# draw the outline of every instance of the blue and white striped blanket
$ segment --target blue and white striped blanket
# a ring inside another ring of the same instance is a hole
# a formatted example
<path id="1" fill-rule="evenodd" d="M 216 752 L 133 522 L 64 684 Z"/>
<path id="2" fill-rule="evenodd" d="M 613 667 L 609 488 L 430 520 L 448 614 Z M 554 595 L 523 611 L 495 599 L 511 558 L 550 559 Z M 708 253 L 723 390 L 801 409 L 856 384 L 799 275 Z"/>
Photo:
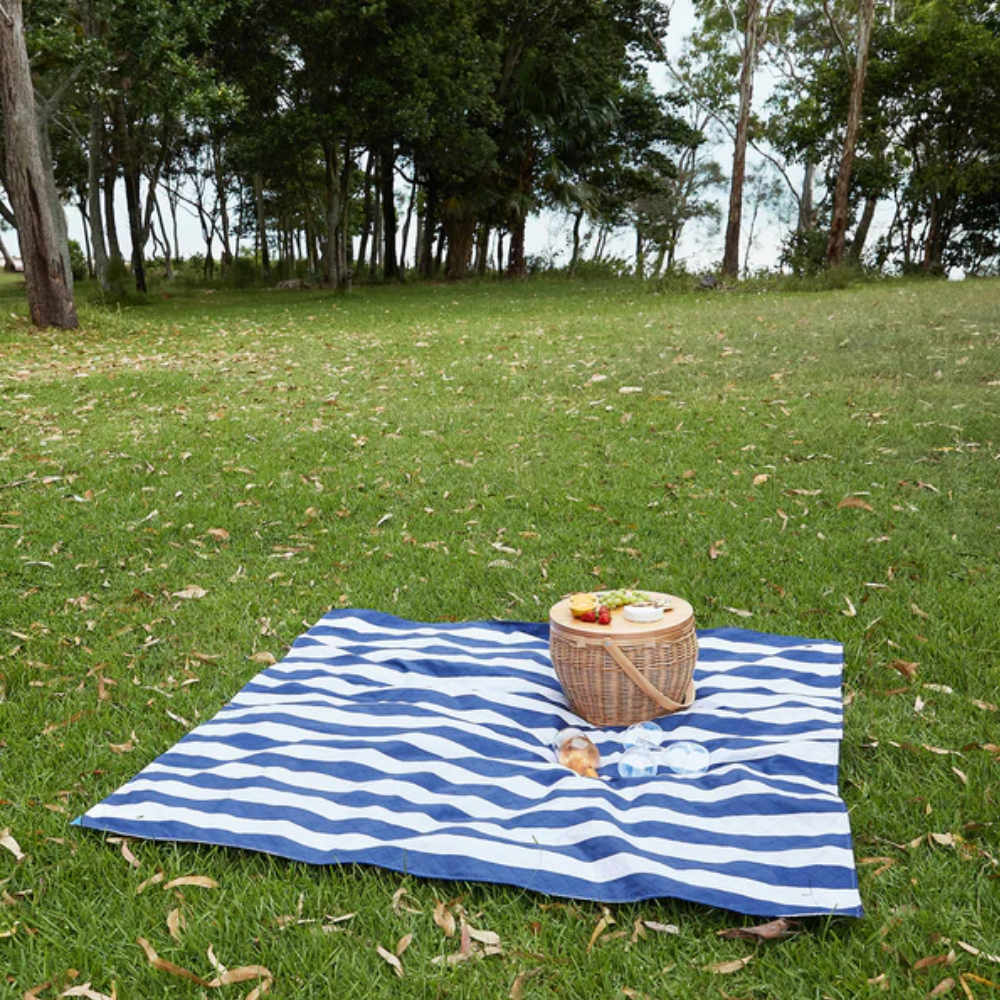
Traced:
<path id="1" fill-rule="evenodd" d="M 362 863 L 434 878 L 506 883 L 549 894 L 616 903 L 668 896 L 756 915 L 861 914 L 847 810 L 838 793 L 842 650 L 837 643 L 726 629 L 700 632 L 694 707 L 660 721 L 669 738 L 698 741 L 711 751 L 711 767 L 702 777 L 620 778 L 621 730 L 594 730 L 569 710 L 548 656 L 547 625 L 522 623 L 421 624 L 366 610 L 332 611 L 296 641 L 286 657 L 251 680 L 214 718 L 200 725 L 77 822 L 123 835 L 241 847 L 317 864 Z M 601 780 L 581 777 L 555 763 L 549 744 L 557 731 L 570 724 L 587 729 L 602 753 Z"/>

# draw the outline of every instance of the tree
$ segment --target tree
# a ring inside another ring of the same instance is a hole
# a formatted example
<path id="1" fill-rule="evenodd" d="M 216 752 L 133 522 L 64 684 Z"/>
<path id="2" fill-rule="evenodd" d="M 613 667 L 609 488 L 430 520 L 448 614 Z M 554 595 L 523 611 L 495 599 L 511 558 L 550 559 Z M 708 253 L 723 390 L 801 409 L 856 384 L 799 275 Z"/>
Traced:
<path id="1" fill-rule="evenodd" d="M 869 56 L 869 49 L 874 17 L 875 0 L 861 0 L 859 9 L 856 64 L 852 77 L 850 99 L 843 148 L 834 195 L 829 240 L 827 250 L 827 264 L 832 267 L 840 263 L 843 258 L 848 217 L 851 174 L 859 130 L 861 125 L 862 107 Z"/>
<path id="2" fill-rule="evenodd" d="M 6 170 L 4 178 L 17 222 L 30 313 L 33 323 L 40 327 L 76 328 L 78 321 L 68 273 L 49 194 L 54 188 L 51 163 L 43 161 L 39 140 L 33 88 L 25 41 L 21 0 L 7 0 L 0 10 L 0 102 L 3 108 Z"/>

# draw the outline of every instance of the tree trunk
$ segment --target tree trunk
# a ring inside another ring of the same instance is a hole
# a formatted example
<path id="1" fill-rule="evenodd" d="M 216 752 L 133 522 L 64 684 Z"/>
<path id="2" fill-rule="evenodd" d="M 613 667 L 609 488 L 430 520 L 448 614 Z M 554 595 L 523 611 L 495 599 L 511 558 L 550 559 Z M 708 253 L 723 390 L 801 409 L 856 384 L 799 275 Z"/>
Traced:
<path id="1" fill-rule="evenodd" d="M 572 231 L 572 252 L 568 267 L 568 276 L 571 278 L 575 276 L 576 270 L 578 264 L 580 251 L 580 234 L 584 213 L 583 209 L 579 209 L 575 212 L 574 219 L 574 223 Z"/>
<path id="2" fill-rule="evenodd" d="M 417 188 L 418 188 L 416 176 L 414 176 L 406 215 L 403 227 L 401 241 L 399 266 L 400 266 L 401 278 L 405 271 L 405 264 L 409 233 L 417 197 Z"/>
<path id="3" fill-rule="evenodd" d="M 477 227 L 475 251 L 475 261 L 474 266 L 475 272 L 479 278 L 486 276 L 488 265 L 488 257 L 490 237 L 490 227 L 487 222 L 481 221 Z"/>
<path id="4" fill-rule="evenodd" d="M 862 256 L 878 202 L 878 198 L 873 195 L 867 195 L 862 215 L 848 250 L 848 257 L 854 263 L 859 263 Z"/>
<path id="5" fill-rule="evenodd" d="M 327 283 L 338 289 L 345 288 L 347 281 L 346 270 L 342 253 L 342 227 L 344 211 L 341 183 L 341 165 L 339 152 L 334 141 L 324 142 L 325 176 L 325 209 L 326 251 L 324 261 L 324 277 Z"/>
<path id="6" fill-rule="evenodd" d="M 507 273 L 509 277 L 525 278 L 527 274 L 527 268 L 525 252 L 525 241 L 526 219 L 524 213 L 515 213 L 512 217 L 509 230 L 510 234 L 510 240 L 508 254 Z"/>
<path id="7" fill-rule="evenodd" d="M 220 239 L 222 246 L 220 258 L 223 270 L 231 265 L 233 257 L 230 239 L 230 229 L 228 209 L 228 186 L 223 165 L 222 140 L 217 135 L 212 142 L 213 170 L 220 213 Z"/>
<path id="8" fill-rule="evenodd" d="M 640 280 L 643 280 L 645 276 L 645 266 L 646 246 L 640 226 L 636 225 L 635 232 L 636 238 L 635 261 L 635 277 Z"/>
<path id="9" fill-rule="evenodd" d="M 115 103 L 115 124 L 116 140 L 122 165 L 125 185 L 126 203 L 131 244 L 131 258 L 133 278 L 137 292 L 143 293 L 147 292 L 143 251 L 143 222 L 140 189 L 139 165 L 127 122 L 124 100 L 120 96 Z"/>
<path id="10" fill-rule="evenodd" d="M 736 278 L 739 272 L 741 218 L 749 121 L 752 103 L 753 79 L 757 56 L 760 7 L 759 0 L 748 0 L 739 88 L 739 115 L 736 130 L 725 245 L 721 271 L 724 276 Z"/>
<path id="11" fill-rule="evenodd" d="M 814 205 L 815 164 L 810 157 L 806 162 L 804 166 L 801 196 L 799 202 L 799 213 L 797 229 L 800 233 L 811 231 L 815 226 Z"/>
<path id="12" fill-rule="evenodd" d="M 830 234 L 827 247 L 827 265 L 833 267 L 843 260 L 849 206 L 850 183 L 857 138 L 861 121 L 862 105 L 869 55 L 870 42 L 874 18 L 874 0 L 861 0 L 859 15 L 857 60 L 852 82 L 846 131 L 839 170 L 834 194 Z"/>
<path id="13" fill-rule="evenodd" d="M 438 186 L 436 177 L 432 174 L 427 180 L 426 185 L 425 212 L 419 269 L 421 275 L 428 278 L 432 275 L 433 268 L 433 252 L 435 225 L 438 207 Z"/>
<path id="14" fill-rule="evenodd" d="M 73 291 L 73 277 L 69 246 L 68 229 L 66 219 L 58 189 L 56 185 L 53 168 L 54 158 L 52 154 L 48 126 L 50 113 L 48 108 L 43 109 L 36 104 L 36 126 L 39 155 L 41 159 L 45 192 L 49 206 L 49 214 L 55 229 L 57 246 L 63 259 L 63 269 L 67 285 L 71 296 Z"/>
<path id="15" fill-rule="evenodd" d="M 6 163 L 5 183 L 18 224 L 18 237 L 24 270 L 29 310 L 33 324 L 40 327 L 77 328 L 78 321 L 69 280 L 58 239 L 58 229 L 52 217 L 45 174 L 52 172 L 51 163 L 44 162 L 40 153 L 31 74 L 25 46 L 21 0 L 7 0 L 0 11 L 0 92 L 3 117 Z"/>
<path id="16" fill-rule="evenodd" d="M 81 230 L 84 242 L 84 253 L 87 266 L 87 274 L 88 278 L 94 278 L 94 273 L 90 229 L 90 223 L 87 209 L 86 194 L 78 190 L 78 207 L 81 219 Z"/>
<path id="17" fill-rule="evenodd" d="M 380 182 L 383 224 L 384 247 L 383 258 L 383 277 L 388 280 L 396 280 L 398 276 L 398 264 L 396 243 L 397 219 L 395 200 L 395 173 L 396 153 L 394 145 L 390 142 L 383 147 L 379 158 L 380 168 Z"/>
<path id="18" fill-rule="evenodd" d="M 460 280 L 467 277 L 473 248 L 475 232 L 475 217 L 467 211 L 447 212 L 444 221 L 444 226 L 447 239 L 447 248 L 446 277 L 450 280 Z"/>
<path id="19" fill-rule="evenodd" d="M 369 244 L 373 223 L 373 211 L 371 183 L 375 157 L 374 152 L 369 151 L 366 165 L 363 192 L 363 217 L 357 261 L 357 266 L 359 270 L 365 267 L 368 257 Z"/>
<path id="20" fill-rule="evenodd" d="M 108 264 L 108 257 L 104 234 L 101 206 L 101 187 L 102 163 L 104 148 L 104 115 L 99 103 L 95 101 L 91 104 L 88 149 L 88 191 L 89 213 L 95 275 L 102 292 L 108 291 L 109 287 L 107 274 Z"/>
<path id="21" fill-rule="evenodd" d="M 109 162 L 105 166 L 102 189 L 104 204 L 104 215 L 105 229 L 108 245 L 108 257 L 123 260 L 117 229 L 115 206 L 115 191 L 117 168 L 115 162 Z"/>
<path id="22" fill-rule="evenodd" d="M 265 281 L 270 279 L 270 260 L 267 233 L 267 229 L 263 190 L 263 179 L 261 174 L 258 172 L 253 175 L 257 236 L 262 272 Z"/>

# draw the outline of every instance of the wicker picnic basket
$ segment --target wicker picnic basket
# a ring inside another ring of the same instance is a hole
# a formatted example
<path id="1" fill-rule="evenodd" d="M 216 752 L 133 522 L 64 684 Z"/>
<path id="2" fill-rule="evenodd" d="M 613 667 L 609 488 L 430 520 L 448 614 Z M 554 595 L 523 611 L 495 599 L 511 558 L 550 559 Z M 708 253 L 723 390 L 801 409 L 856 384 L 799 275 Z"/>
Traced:
<path id="1" fill-rule="evenodd" d="M 693 676 L 698 650 L 693 609 L 689 603 L 678 598 L 655 594 L 670 601 L 670 607 L 658 623 L 637 623 L 625 619 L 622 609 L 613 612 L 611 625 L 588 624 L 572 616 L 568 597 L 550 609 L 550 653 L 555 671 L 572 710 L 595 726 L 624 726 L 669 714 L 691 706 L 695 693 Z"/>

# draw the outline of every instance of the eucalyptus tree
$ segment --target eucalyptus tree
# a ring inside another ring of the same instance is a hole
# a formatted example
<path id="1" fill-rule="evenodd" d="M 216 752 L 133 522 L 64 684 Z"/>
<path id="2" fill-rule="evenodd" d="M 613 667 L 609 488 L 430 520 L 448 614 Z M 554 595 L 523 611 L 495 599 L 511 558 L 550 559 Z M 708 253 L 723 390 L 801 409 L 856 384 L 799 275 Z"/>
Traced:
<path id="1" fill-rule="evenodd" d="M 30 314 L 33 324 L 42 327 L 76 328 L 78 321 L 72 292 L 71 277 L 64 255 L 64 238 L 55 217 L 62 209 L 52 203 L 51 193 L 55 188 L 50 157 L 46 156 L 40 141 L 34 91 L 25 38 L 21 0 L 6 0 L 0 11 L 0 104 L 3 114 L 5 164 L 4 181 L 16 219 Z"/>

